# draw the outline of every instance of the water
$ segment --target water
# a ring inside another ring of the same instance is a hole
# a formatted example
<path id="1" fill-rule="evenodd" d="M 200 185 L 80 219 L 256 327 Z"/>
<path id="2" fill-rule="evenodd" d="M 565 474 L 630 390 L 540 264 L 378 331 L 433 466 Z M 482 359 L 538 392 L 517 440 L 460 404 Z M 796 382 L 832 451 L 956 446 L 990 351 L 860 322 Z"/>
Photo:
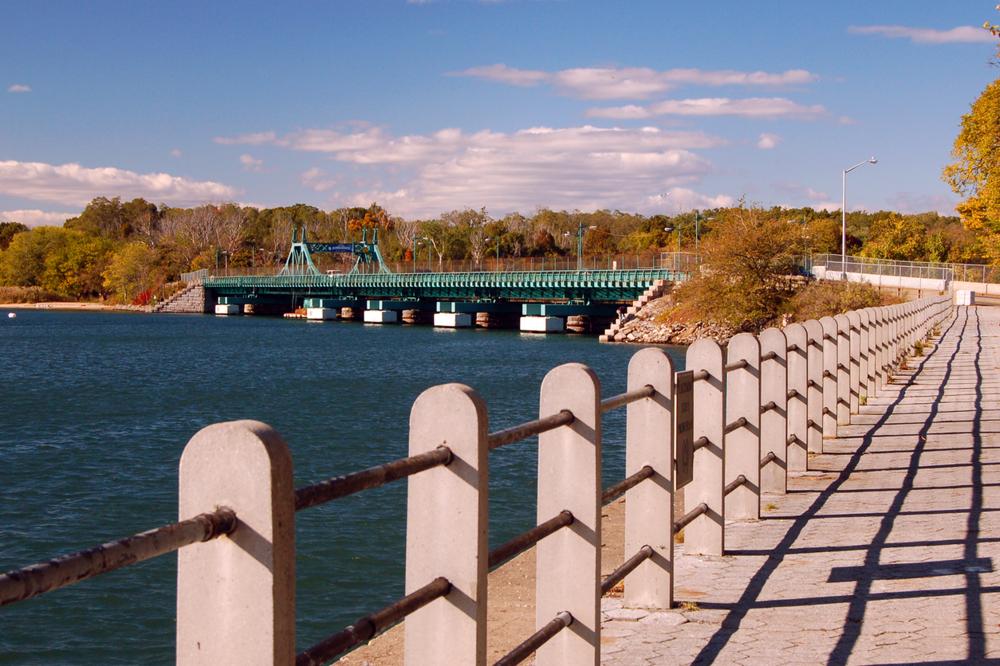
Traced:
<path id="1" fill-rule="evenodd" d="M 215 422 L 251 417 L 273 425 L 291 446 L 297 486 L 406 455 L 408 409 L 422 389 L 456 380 L 478 389 L 489 406 L 491 431 L 537 417 L 538 388 L 545 372 L 560 363 L 578 361 L 590 365 L 600 376 L 604 396 L 624 391 L 626 364 L 637 347 L 598 344 L 594 338 L 525 336 L 509 331 L 436 330 L 431 328 L 289 321 L 281 319 L 22 311 L 16 320 L 0 319 L 0 571 L 176 520 L 176 471 L 183 446 L 198 429 Z M 176 555 L 169 555 L 0 610 L 0 663 L 173 663 Z M 405 516 L 405 481 L 297 513 L 297 641 L 301 649 L 402 595 Z M 490 539 L 493 546 L 534 524 L 535 446 L 525 441 L 491 454 Z M 605 416 L 605 486 L 623 477 L 624 410 Z"/>

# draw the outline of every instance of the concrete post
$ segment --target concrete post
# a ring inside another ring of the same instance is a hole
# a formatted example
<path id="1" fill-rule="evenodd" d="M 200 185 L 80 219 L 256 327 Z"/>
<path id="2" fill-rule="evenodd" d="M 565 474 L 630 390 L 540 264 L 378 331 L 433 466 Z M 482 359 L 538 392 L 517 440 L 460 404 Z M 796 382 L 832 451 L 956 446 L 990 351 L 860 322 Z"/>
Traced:
<path id="1" fill-rule="evenodd" d="M 787 407 L 787 428 L 788 440 L 787 459 L 788 471 L 806 471 L 808 466 L 807 445 L 809 434 L 808 417 L 808 335 L 804 324 L 796 323 L 785 327 L 784 332 L 788 344 L 787 363 L 788 398 Z"/>
<path id="2" fill-rule="evenodd" d="M 693 480 L 684 489 L 685 512 L 690 512 L 703 502 L 709 510 L 684 528 L 685 554 L 722 555 L 724 550 L 724 498 L 723 494 L 725 466 L 724 445 L 726 374 L 723 369 L 724 357 L 721 347 L 711 339 L 698 339 L 688 349 L 686 355 L 686 369 L 693 371 L 696 377 L 694 384 L 694 426 L 692 436 L 696 442 L 703 437 L 708 441 L 694 452 Z M 706 379 L 697 379 L 699 372 L 707 372 Z"/>
<path id="3" fill-rule="evenodd" d="M 818 320 L 808 320 L 803 324 L 806 330 L 808 346 L 807 370 L 808 374 L 807 415 L 808 434 L 807 441 L 807 450 L 811 453 L 822 453 L 823 447 L 822 441 L 823 435 L 823 328 Z"/>
<path id="4" fill-rule="evenodd" d="M 464 385 L 452 383 L 433 387 L 421 393 L 410 410 L 409 455 L 415 455 L 446 446 L 452 451 L 452 461 L 446 466 L 439 466 L 409 477 L 407 481 L 407 507 L 405 593 L 412 593 L 441 575 L 453 585 L 451 591 L 408 616 L 404 624 L 406 664 L 485 664 L 488 555 L 488 421 L 486 407 L 476 392 Z"/>
<path id="5" fill-rule="evenodd" d="M 575 421 L 571 424 L 539 435 L 537 510 L 538 523 L 548 520 L 567 509 L 574 517 L 573 523 L 540 541 L 536 548 L 536 629 L 540 629 L 563 611 L 571 613 L 574 621 L 568 629 L 560 632 L 536 652 L 536 665 L 599 664 L 600 640 L 601 454 L 600 389 L 598 378 L 587 366 L 571 362 L 552 369 L 542 381 L 539 416 L 556 414 L 565 409 L 574 413 Z"/>
<path id="6" fill-rule="evenodd" d="M 746 368 L 728 370 L 726 381 L 726 431 L 724 440 L 725 470 L 724 478 L 727 485 L 742 475 L 747 481 L 731 492 L 724 500 L 725 518 L 737 520 L 759 520 L 760 500 L 760 462 L 761 458 L 760 421 L 761 390 L 760 385 L 760 344 L 754 334 L 742 333 L 730 338 L 727 351 L 727 365 L 746 362 Z M 741 419 L 745 421 L 744 425 L 737 425 Z"/>
<path id="7" fill-rule="evenodd" d="M 861 389 L 861 313 L 857 311 L 851 311 L 846 314 L 849 324 L 849 391 L 850 413 L 855 414 L 859 413 Z"/>
<path id="8" fill-rule="evenodd" d="M 837 403 L 836 412 L 837 425 L 849 425 L 851 409 L 850 352 L 850 323 L 846 314 L 838 314 L 834 318 L 837 327 L 836 344 L 837 361 L 836 366 Z"/>
<path id="9" fill-rule="evenodd" d="M 837 434 L 837 325 L 833 317 L 824 317 L 819 320 L 823 331 L 823 351 L 822 390 L 822 433 L 824 438 L 835 438 Z"/>
<path id="10" fill-rule="evenodd" d="M 292 665 L 295 660 L 295 592 L 294 507 L 292 461 L 286 444 L 275 430 L 263 423 L 246 420 L 211 425 L 198 432 L 185 447 L 179 465 L 179 520 L 183 520 L 224 507 L 234 510 L 239 522 L 235 531 L 228 536 L 187 546 L 178 551 L 176 643 L 177 664 L 229 664 Z"/>
<path id="11" fill-rule="evenodd" d="M 770 328 L 761 332 L 759 337 L 761 354 L 760 383 L 761 398 L 760 433 L 761 463 L 761 492 L 785 494 L 786 490 L 786 479 L 788 443 L 787 413 L 788 393 L 787 371 L 788 343 L 785 334 L 778 328 Z M 768 462 L 762 462 L 770 456 L 774 458 Z"/>
<path id="12" fill-rule="evenodd" d="M 882 307 L 874 308 L 875 320 L 875 387 L 880 391 L 882 387 L 886 385 L 887 381 L 886 367 L 887 363 L 886 358 L 886 308 Z"/>
<path id="13" fill-rule="evenodd" d="M 629 364 L 627 390 L 631 392 L 650 384 L 656 391 L 655 395 L 627 405 L 625 476 L 630 476 L 648 465 L 654 470 L 654 475 L 627 491 L 625 509 L 625 559 L 629 558 L 647 544 L 655 553 L 625 578 L 624 603 L 629 607 L 669 609 L 673 602 L 673 478 L 674 367 L 670 357 L 660 348 L 646 348 L 634 354 Z"/>
<path id="14" fill-rule="evenodd" d="M 866 308 L 859 311 L 860 321 L 860 360 L 859 393 L 865 397 L 866 402 L 877 395 L 874 384 L 874 362 L 872 341 L 874 338 L 872 324 L 872 308 Z"/>

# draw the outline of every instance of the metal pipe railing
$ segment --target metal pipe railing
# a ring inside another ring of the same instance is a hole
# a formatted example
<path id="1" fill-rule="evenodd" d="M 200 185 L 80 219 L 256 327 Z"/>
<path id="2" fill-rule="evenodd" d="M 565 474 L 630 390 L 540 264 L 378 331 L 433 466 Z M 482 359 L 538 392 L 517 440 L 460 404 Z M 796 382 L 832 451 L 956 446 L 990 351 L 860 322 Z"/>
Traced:
<path id="1" fill-rule="evenodd" d="M 386 484 L 438 466 L 451 464 L 452 452 L 448 447 L 441 446 L 434 450 L 404 458 L 356 472 L 336 477 L 314 484 L 295 489 L 295 511 L 312 507 L 365 490 L 379 487 Z"/>
<path id="2" fill-rule="evenodd" d="M 575 518 L 569 510 L 563 510 L 554 517 L 539 524 L 535 527 L 514 537 L 491 551 L 488 556 L 488 567 L 492 568 L 501 563 L 523 552 L 534 545 L 542 539 L 573 523 Z"/>
<path id="3" fill-rule="evenodd" d="M 570 626 L 573 622 L 573 617 L 567 610 L 557 614 L 555 618 L 549 622 L 506 655 L 496 662 L 493 666 L 512 666 L 523 661 L 562 630 Z"/>
<path id="4" fill-rule="evenodd" d="M 601 584 L 601 591 L 602 595 L 606 594 L 644 561 L 650 558 L 654 554 L 654 550 L 648 545 L 644 545 L 632 556 L 610 574 Z"/>
<path id="5" fill-rule="evenodd" d="M 602 492 L 602 504 L 606 504 L 613 499 L 623 494 L 628 490 L 637 485 L 642 481 L 651 477 L 655 474 L 655 470 L 649 465 L 645 465 L 639 470 L 622 481 L 609 487 Z"/>
<path id="6" fill-rule="evenodd" d="M 12 570 L 0 576 L 0 606 L 21 601 L 127 566 L 175 551 L 187 545 L 210 540 L 232 533 L 238 524 L 236 513 L 226 508 L 220 508 L 211 513 L 204 513 L 189 519 L 163 526 L 91 548 L 64 555 L 47 561 Z"/>
<path id="7" fill-rule="evenodd" d="M 369 640 L 376 635 L 432 601 L 449 593 L 452 587 L 451 583 L 444 577 L 438 577 L 426 585 L 379 610 L 363 617 L 341 631 L 326 638 L 304 651 L 296 655 L 296 666 L 320 666 L 330 662 L 343 653 Z"/>
<path id="8" fill-rule="evenodd" d="M 601 412 L 604 413 L 621 407 L 645 398 L 653 397 L 656 393 L 654 386 L 646 385 L 633 391 L 624 393 L 607 398 L 601 401 L 600 406 Z"/>
<path id="9" fill-rule="evenodd" d="M 558 413 L 544 417 L 489 434 L 487 438 L 489 449 L 493 450 L 512 443 L 573 423 L 575 417 L 570 410 L 562 410 Z"/>

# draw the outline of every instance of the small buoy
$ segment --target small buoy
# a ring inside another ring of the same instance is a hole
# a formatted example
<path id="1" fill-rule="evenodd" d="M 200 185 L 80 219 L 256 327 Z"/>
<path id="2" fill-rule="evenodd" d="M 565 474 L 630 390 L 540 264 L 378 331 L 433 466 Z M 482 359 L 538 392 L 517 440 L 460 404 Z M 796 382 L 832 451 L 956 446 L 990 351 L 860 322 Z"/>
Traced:
<path id="1" fill-rule="evenodd" d="M 15 319 L 17 315 L 16 314 L 16 313 L 11 312 L 9 313 L 8 314 L 8 318 L 11 319 Z"/>

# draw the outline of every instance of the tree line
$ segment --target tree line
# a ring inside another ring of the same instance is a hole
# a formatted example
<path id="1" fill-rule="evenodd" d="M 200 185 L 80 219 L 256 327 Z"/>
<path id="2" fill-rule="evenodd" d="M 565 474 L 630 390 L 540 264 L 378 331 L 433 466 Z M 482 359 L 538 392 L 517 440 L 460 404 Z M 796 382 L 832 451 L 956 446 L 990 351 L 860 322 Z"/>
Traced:
<path id="1" fill-rule="evenodd" d="M 462 260 L 479 265 L 487 258 L 575 256 L 578 230 L 583 229 L 583 250 L 587 257 L 695 250 L 697 229 L 700 239 L 709 238 L 733 219 L 733 209 L 696 210 L 676 215 L 651 215 L 605 210 L 591 212 L 540 210 L 529 216 L 517 213 L 495 218 L 484 209 L 452 210 L 433 219 L 410 220 L 393 215 L 377 204 L 326 211 L 305 204 L 261 209 L 231 203 L 184 208 L 156 205 L 142 199 L 95 198 L 79 216 L 67 220 L 63 226 L 28 228 L 14 221 L 0 222 L 0 286 L 39 287 L 51 295 L 72 299 L 113 299 L 124 303 L 143 299 L 185 271 L 216 268 L 272 270 L 287 256 L 293 229 L 304 226 L 311 241 L 360 241 L 363 231 L 378 229 L 381 251 L 389 262 L 410 262 L 443 266 L 447 260 Z M 878 211 L 848 213 L 848 253 L 892 259 L 978 263 L 996 259 L 988 247 L 993 238 L 981 228 L 966 228 L 958 217 Z M 804 208 L 759 209 L 761 215 L 787 228 L 783 236 L 798 255 L 840 252 L 840 213 Z M 315 258 L 323 269 L 345 270 L 349 257 L 321 255 Z"/>

